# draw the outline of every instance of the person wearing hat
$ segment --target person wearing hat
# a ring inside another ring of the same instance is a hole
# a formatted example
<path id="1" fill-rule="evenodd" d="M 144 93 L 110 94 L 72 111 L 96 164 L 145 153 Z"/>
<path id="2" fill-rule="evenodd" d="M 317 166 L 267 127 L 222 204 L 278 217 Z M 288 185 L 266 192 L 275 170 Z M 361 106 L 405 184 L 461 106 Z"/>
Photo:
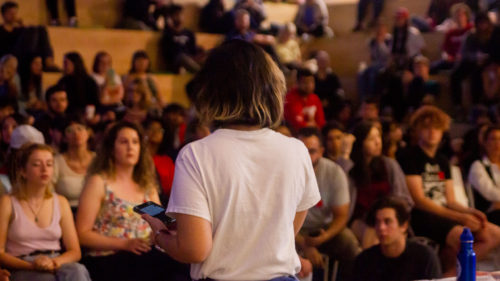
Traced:
<path id="1" fill-rule="evenodd" d="M 20 125 L 13 130 L 11 137 L 9 150 L 6 156 L 6 162 L 4 166 L 0 168 L 0 194 L 9 193 L 12 189 L 11 180 L 15 172 L 15 160 L 16 152 L 25 144 L 31 142 L 31 143 L 46 144 L 42 133 L 32 126 L 30 125 Z"/>

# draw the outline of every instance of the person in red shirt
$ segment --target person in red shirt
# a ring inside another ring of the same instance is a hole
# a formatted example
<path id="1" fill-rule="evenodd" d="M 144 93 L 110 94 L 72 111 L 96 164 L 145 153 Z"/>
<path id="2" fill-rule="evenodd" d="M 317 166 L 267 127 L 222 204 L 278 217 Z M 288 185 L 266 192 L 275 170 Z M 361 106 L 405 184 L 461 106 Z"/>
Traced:
<path id="1" fill-rule="evenodd" d="M 453 19 L 457 27 L 455 27 L 446 32 L 442 48 L 442 58 L 438 61 L 432 63 L 431 70 L 431 74 L 435 74 L 440 70 L 445 70 L 452 69 L 456 61 L 460 60 L 460 50 L 465 38 L 474 25 L 471 21 L 471 13 L 470 9 L 466 4 L 458 3 L 453 6 L 452 9 Z"/>
<path id="2" fill-rule="evenodd" d="M 290 124 L 295 132 L 304 127 L 317 127 L 321 129 L 326 124 L 323 108 L 319 97 L 313 93 L 315 86 L 315 81 L 313 73 L 308 70 L 299 70 L 297 74 L 297 87 L 290 90 L 286 97 L 285 104 L 284 114 L 286 122 Z"/>

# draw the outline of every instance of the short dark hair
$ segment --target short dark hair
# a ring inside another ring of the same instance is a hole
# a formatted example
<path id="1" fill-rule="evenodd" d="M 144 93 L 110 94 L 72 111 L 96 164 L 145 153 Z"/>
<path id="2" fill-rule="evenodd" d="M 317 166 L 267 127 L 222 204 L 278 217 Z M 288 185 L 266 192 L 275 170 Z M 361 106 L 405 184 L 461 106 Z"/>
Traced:
<path id="1" fill-rule="evenodd" d="M 491 24 L 491 20 L 489 16 L 486 12 L 480 12 L 476 14 L 474 22 L 476 26 L 481 22 L 486 22 L 490 24 Z"/>
<path id="2" fill-rule="evenodd" d="M 168 105 L 163 109 L 163 116 L 167 115 L 165 114 L 175 113 L 183 115 L 187 114 L 185 108 L 181 105 L 177 103 L 172 103 Z"/>
<path id="3" fill-rule="evenodd" d="M 61 84 L 57 84 L 50 87 L 46 90 L 45 97 L 46 103 L 50 103 L 49 102 L 52 95 L 58 92 L 66 92 L 66 91 L 65 87 Z"/>
<path id="4" fill-rule="evenodd" d="M 333 130 L 338 130 L 342 132 L 345 132 L 345 127 L 339 122 L 335 120 L 330 120 L 322 129 L 322 135 L 325 140 L 326 140 L 327 137 L 329 132 Z"/>
<path id="5" fill-rule="evenodd" d="M 309 69 L 301 68 L 302 69 L 298 69 L 297 74 L 297 80 L 298 82 L 301 78 L 306 77 L 314 76 L 314 75 Z"/>
<path id="6" fill-rule="evenodd" d="M 410 221 L 410 214 L 408 205 L 401 199 L 392 196 L 388 196 L 380 199 L 373 204 L 370 209 L 367 215 L 366 221 L 369 226 L 375 226 L 376 220 L 376 215 L 379 210 L 387 208 L 395 210 L 397 220 L 400 226 L 405 223 Z"/>
<path id="7" fill-rule="evenodd" d="M 299 129 L 297 133 L 297 137 L 299 138 L 301 137 L 306 138 L 310 137 L 315 136 L 317 137 L 319 141 L 321 146 L 323 146 L 323 139 L 321 133 L 319 129 L 315 127 L 305 127 L 300 129 Z"/>
<path id="8" fill-rule="evenodd" d="M 16 2 L 10 1 L 8 1 L 1 5 L 1 12 L 3 16 L 7 11 L 8 10 L 14 8 L 19 8 L 19 6 Z"/>
<path id="9" fill-rule="evenodd" d="M 130 71 L 129 69 L 129 74 L 132 74 L 136 72 L 135 65 L 135 61 L 138 59 L 146 59 L 150 62 L 149 63 L 147 71 L 148 72 L 152 71 L 151 70 L 151 61 L 146 51 L 142 50 L 137 50 L 133 55 L 132 57 Z"/>

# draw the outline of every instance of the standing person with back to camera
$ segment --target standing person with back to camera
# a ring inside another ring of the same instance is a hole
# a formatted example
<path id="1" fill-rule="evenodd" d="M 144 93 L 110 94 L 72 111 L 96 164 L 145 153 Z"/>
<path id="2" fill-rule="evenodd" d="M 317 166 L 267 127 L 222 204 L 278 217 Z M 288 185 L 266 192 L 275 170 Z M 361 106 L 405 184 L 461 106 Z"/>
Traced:
<path id="1" fill-rule="evenodd" d="M 177 159 L 172 191 L 167 212 L 177 219 L 177 231 L 170 230 L 159 220 L 147 215 L 142 215 L 150 224 L 155 234 L 155 243 L 176 260 L 191 264 L 191 276 L 193 280 L 268 280 L 293 281 L 298 273 L 302 276 L 308 273 L 305 269 L 300 273 L 301 263 L 296 252 L 294 238 L 305 218 L 308 209 L 316 204 L 320 198 L 313 168 L 306 147 L 298 140 L 284 136 L 269 129 L 281 123 L 285 90 L 284 76 L 272 59 L 260 48 L 244 41 L 234 40 L 226 43 L 212 51 L 202 69 L 194 79 L 198 96 L 195 106 L 202 120 L 212 122 L 217 129 L 213 134 L 187 145 L 181 150 Z"/>

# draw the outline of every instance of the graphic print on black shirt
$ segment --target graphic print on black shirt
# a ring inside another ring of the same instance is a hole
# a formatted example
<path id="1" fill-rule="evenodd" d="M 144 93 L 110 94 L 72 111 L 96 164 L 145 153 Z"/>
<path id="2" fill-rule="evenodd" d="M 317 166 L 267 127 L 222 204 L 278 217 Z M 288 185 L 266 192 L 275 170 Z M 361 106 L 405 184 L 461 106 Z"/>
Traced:
<path id="1" fill-rule="evenodd" d="M 419 175 L 422 177 L 423 191 L 426 197 L 432 199 L 437 204 L 442 205 L 446 205 L 445 188 L 446 180 L 451 179 L 451 174 L 448 160 L 442 155 L 438 153 L 432 158 L 427 155 L 420 147 L 414 147 L 408 149 L 398 160 L 406 176 L 407 175 Z"/>

